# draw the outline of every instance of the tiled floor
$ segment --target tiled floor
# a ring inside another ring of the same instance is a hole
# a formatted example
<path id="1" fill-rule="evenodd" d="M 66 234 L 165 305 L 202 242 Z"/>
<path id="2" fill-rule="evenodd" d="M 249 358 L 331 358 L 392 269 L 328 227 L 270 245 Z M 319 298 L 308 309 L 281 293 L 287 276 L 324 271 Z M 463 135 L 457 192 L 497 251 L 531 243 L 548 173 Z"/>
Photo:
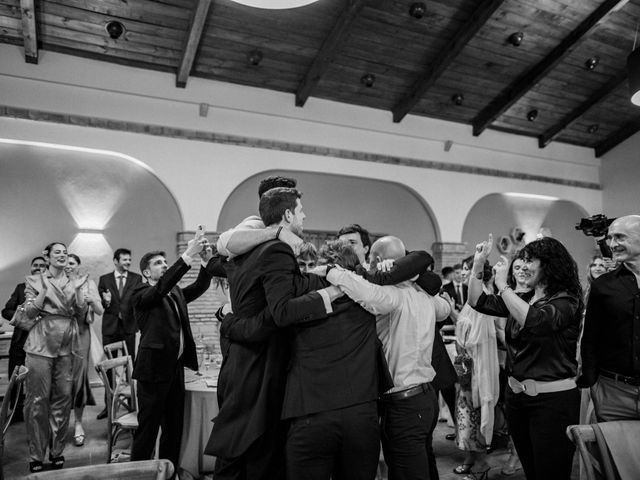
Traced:
<path id="1" fill-rule="evenodd" d="M 84 447 L 74 447 L 73 442 L 73 419 L 70 426 L 68 445 L 64 453 L 66 460 L 65 467 L 70 467 L 106 463 L 106 420 L 96 420 L 97 413 L 101 410 L 103 406 L 87 407 L 85 414 L 85 429 L 87 436 Z M 28 451 L 24 423 L 20 422 L 9 427 L 6 437 L 4 457 L 2 461 L 6 479 L 22 479 L 28 472 Z M 451 433 L 453 429 L 444 423 L 439 423 L 434 436 L 434 449 L 436 454 L 441 480 L 460 480 L 461 476 L 452 472 L 453 468 L 461 463 L 464 457 L 463 452 L 457 449 L 453 441 L 449 441 L 444 438 L 447 433 Z M 498 440 L 498 448 L 487 458 L 492 467 L 489 478 L 498 479 L 525 480 L 522 470 L 511 476 L 507 477 L 500 474 L 500 469 L 509 454 L 503 441 Z M 102 404 L 103 392 L 101 388 L 95 388 L 94 393 L 95 398 Z M 572 477 L 577 479 L 577 464 Z"/>

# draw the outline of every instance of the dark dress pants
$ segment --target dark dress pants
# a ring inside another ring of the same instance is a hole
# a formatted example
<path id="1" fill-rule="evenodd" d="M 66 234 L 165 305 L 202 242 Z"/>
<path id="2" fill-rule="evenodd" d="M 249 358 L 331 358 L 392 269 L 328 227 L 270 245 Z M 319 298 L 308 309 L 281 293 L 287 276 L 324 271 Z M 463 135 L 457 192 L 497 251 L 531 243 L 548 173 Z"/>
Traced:
<path id="1" fill-rule="evenodd" d="M 565 391 L 539 394 L 535 396 L 529 396 L 524 393 L 514 394 L 507 385 L 505 397 L 508 428 L 524 470 L 527 480 L 569 480 L 571 476 L 572 463 L 575 447 L 566 435 L 567 426 L 579 423 L 580 392 L 577 388 Z"/>
<path id="2" fill-rule="evenodd" d="M 384 455 L 388 468 L 388 480 L 431 480 L 431 468 L 428 451 L 431 447 L 432 436 L 437 419 L 438 406 L 435 392 L 430 384 L 425 384 L 425 391 L 411 397 L 403 399 L 390 399 L 383 397 L 381 401 L 382 429 L 381 435 Z"/>
<path id="3" fill-rule="evenodd" d="M 376 400 L 361 404 L 308 415 L 292 419 L 286 441 L 286 459 L 287 479 L 292 480 L 373 480 L 376 475 L 379 458 L 380 442 L 380 433 Z"/>
<path id="4" fill-rule="evenodd" d="M 285 480 L 285 465 L 284 456 L 286 429 L 284 422 L 278 422 L 276 426 L 262 434 L 242 455 L 232 458 L 217 457 L 214 469 L 213 480 Z"/>
<path id="5" fill-rule="evenodd" d="M 130 461 L 147 460 L 153 459 L 153 452 L 160 425 L 162 429 L 159 447 L 159 459 L 169 459 L 178 469 L 178 461 L 184 418 L 184 370 L 183 363 L 179 359 L 171 382 L 150 383 L 137 380 L 138 408 L 138 428 L 135 432 Z"/>

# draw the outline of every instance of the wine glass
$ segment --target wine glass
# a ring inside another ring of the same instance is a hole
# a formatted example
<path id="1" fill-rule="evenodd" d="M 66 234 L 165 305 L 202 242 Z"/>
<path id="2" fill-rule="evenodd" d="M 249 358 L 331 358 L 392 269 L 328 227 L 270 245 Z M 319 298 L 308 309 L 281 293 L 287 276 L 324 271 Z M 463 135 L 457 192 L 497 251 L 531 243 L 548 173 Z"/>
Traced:
<path id="1" fill-rule="evenodd" d="M 200 345 L 196 345 L 196 353 L 198 364 L 198 370 L 196 373 L 197 376 L 201 376 L 204 374 L 200 373 L 200 369 L 202 366 L 204 360 L 205 352 L 204 346 Z"/>

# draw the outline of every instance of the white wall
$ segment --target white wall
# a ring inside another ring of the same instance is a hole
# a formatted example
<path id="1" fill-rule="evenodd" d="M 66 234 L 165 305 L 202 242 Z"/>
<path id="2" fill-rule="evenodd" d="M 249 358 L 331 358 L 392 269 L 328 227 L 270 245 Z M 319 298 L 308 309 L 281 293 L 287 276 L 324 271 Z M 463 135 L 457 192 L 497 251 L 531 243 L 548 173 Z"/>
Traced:
<path id="1" fill-rule="evenodd" d="M 631 214 L 640 214 L 640 132 L 606 154 L 603 158 L 602 174 L 603 196 L 603 212 L 609 217 L 616 217 Z"/>
<path id="2" fill-rule="evenodd" d="M 0 73 L 1 103 L 7 106 L 49 112 L 64 113 L 289 142 L 411 158 L 421 161 L 440 162 L 448 168 L 462 165 L 599 183 L 600 163 L 589 149 L 554 143 L 542 150 L 537 148 L 536 140 L 492 131 L 473 137 L 469 126 L 409 116 L 400 124 L 393 124 L 390 112 L 350 106 L 311 98 L 304 108 L 295 108 L 293 95 L 237 86 L 191 77 L 186 89 L 176 89 L 174 75 L 147 71 L 41 51 L 39 65 L 25 64 L 20 47 L 0 44 Z M 233 189 L 249 176 L 275 169 L 341 174 L 401 183 L 414 190 L 430 206 L 439 225 L 441 241 L 461 242 L 465 218 L 472 207 L 481 197 L 496 192 L 518 192 L 548 195 L 573 201 L 590 213 L 602 211 L 602 193 L 598 190 L 564 186 L 559 184 L 379 163 L 324 156 L 236 146 L 42 122 L 0 118 L 0 137 L 88 147 L 125 153 L 147 164 L 168 187 L 183 211 L 184 229 L 192 229 L 196 223 L 217 226 L 221 208 Z M 200 102 L 211 104 L 207 118 L 197 115 Z M 444 140 L 454 140 L 451 152 L 443 152 Z"/>

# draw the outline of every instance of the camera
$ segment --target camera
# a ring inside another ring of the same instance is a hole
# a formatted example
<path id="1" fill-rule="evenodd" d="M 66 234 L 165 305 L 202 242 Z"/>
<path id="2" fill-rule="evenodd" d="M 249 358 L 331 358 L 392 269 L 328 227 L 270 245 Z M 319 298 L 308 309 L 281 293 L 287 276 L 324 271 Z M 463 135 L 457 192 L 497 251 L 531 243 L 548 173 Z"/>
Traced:
<path id="1" fill-rule="evenodd" d="M 609 219 L 603 214 L 598 214 L 587 218 L 582 218 L 579 224 L 575 226 L 575 230 L 581 230 L 586 236 L 603 237 L 597 243 L 604 258 L 612 258 L 612 252 L 606 241 L 606 237 L 609 225 L 616 219 L 614 218 Z"/>

